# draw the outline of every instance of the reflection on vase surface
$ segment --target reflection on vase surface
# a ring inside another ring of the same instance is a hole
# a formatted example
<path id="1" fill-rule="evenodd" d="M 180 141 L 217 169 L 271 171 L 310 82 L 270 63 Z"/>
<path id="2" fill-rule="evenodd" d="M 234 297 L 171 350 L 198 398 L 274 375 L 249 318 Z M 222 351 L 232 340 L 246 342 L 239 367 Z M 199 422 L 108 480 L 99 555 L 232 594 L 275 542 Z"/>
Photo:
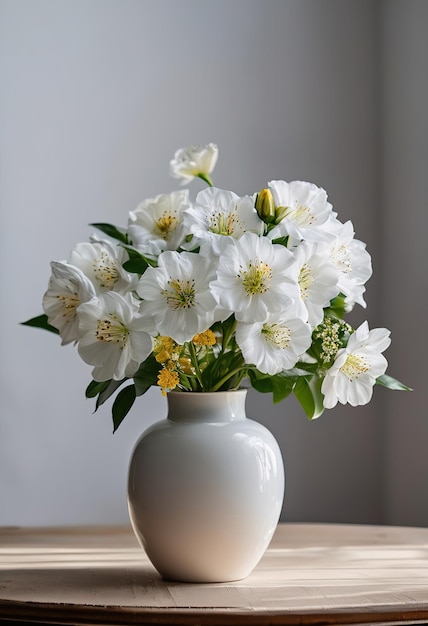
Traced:
<path id="1" fill-rule="evenodd" d="M 247 576 L 257 564 L 270 542 L 281 512 L 284 488 L 284 471 L 280 450 L 272 434 L 262 424 L 246 418 L 245 409 L 246 390 L 209 393 L 171 393 L 168 398 L 169 410 L 167 419 L 157 423 L 147 430 L 136 445 L 130 462 L 128 493 L 130 519 L 137 537 L 154 565 L 165 578 L 194 582 L 223 582 L 241 579 Z"/>

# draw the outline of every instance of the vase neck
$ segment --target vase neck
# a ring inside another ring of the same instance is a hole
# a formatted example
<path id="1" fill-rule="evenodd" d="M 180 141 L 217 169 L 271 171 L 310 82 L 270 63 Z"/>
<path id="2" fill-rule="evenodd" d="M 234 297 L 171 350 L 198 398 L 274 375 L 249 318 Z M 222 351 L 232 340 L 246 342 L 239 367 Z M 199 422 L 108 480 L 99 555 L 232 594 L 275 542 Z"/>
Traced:
<path id="1" fill-rule="evenodd" d="M 235 390 L 237 391 L 215 392 L 170 392 L 168 395 L 168 420 L 176 422 L 205 422 L 216 423 L 246 420 L 245 405 L 247 390 Z"/>

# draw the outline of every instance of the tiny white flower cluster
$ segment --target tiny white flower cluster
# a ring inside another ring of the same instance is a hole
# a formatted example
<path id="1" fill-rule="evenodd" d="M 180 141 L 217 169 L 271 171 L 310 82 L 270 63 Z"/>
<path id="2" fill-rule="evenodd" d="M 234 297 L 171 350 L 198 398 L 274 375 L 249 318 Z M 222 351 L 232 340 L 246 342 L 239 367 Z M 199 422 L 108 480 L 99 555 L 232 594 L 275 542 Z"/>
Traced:
<path id="1" fill-rule="evenodd" d="M 93 237 L 90 242 L 77 244 L 67 261 L 53 262 L 49 286 L 43 298 L 44 315 L 35 324 L 59 332 L 63 344 L 75 342 L 82 360 L 94 367 L 89 395 L 99 395 L 99 403 L 114 392 L 122 382 L 134 378 L 133 399 L 157 383 L 165 390 L 208 391 L 235 389 L 246 379 L 259 391 L 272 391 L 276 401 L 294 392 L 311 418 L 337 403 L 364 404 L 370 401 L 375 381 L 397 388 L 398 382 L 384 375 L 387 363 L 382 354 L 390 342 L 388 329 L 369 330 L 366 321 L 355 331 L 340 319 L 357 304 L 364 306 L 365 284 L 372 272 L 370 256 L 362 242 L 354 238 L 352 222 L 340 223 L 324 190 L 308 182 L 273 180 L 258 194 L 242 196 L 213 186 L 210 176 L 217 160 L 218 148 L 211 144 L 177 151 L 171 163 L 171 174 L 185 184 L 197 176 L 209 184 L 192 202 L 186 189 L 144 200 L 129 216 L 127 228 L 122 230 L 107 224 L 94 225 L 119 243 Z"/>

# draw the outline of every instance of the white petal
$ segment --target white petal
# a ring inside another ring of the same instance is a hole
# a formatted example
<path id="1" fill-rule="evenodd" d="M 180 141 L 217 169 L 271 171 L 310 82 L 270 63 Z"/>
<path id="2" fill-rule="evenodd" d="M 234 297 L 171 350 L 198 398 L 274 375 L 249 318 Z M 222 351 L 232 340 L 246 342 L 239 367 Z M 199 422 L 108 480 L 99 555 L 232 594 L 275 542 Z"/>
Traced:
<path id="1" fill-rule="evenodd" d="M 216 165 L 218 154 L 218 149 L 215 144 L 211 143 L 204 146 L 192 146 L 177 150 L 173 158 L 170 163 L 170 172 L 173 177 L 180 179 L 182 184 L 188 183 L 196 176 L 201 174 L 205 175 L 209 175 Z"/>

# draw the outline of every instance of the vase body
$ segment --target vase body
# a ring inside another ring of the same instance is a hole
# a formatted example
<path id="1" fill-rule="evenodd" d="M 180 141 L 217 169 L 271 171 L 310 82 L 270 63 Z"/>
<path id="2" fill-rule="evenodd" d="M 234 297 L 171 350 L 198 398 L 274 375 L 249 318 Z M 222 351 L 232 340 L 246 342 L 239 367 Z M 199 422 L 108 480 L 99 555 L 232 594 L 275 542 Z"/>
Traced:
<path id="1" fill-rule="evenodd" d="M 246 418 L 245 407 L 246 390 L 212 393 L 172 392 L 168 394 L 168 416 L 145 431 L 135 447 L 130 462 L 128 485 L 128 503 L 130 518 L 135 534 L 158 572 L 166 579 L 189 582 L 226 582 L 245 578 L 254 568 L 267 548 L 277 525 L 282 506 L 284 490 L 284 468 L 278 444 L 270 432 L 259 423 Z"/>

